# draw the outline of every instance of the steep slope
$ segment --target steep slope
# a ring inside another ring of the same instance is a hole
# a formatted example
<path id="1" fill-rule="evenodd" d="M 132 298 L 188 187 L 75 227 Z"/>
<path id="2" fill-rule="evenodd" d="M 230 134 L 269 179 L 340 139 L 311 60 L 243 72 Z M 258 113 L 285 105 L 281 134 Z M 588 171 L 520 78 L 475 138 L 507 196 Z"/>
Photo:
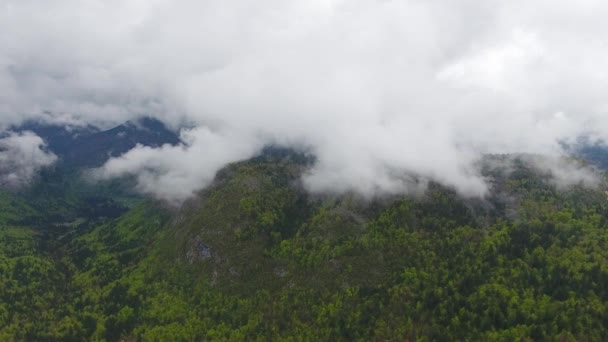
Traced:
<path id="1" fill-rule="evenodd" d="M 601 340 L 608 337 L 606 326 L 608 303 L 608 202 L 602 189 L 573 188 L 558 191 L 548 178 L 517 162 L 513 171 L 486 170 L 493 184 L 492 195 L 486 200 L 463 199 L 450 190 L 433 183 L 424 196 L 364 200 L 354 195 L 312 195 L 303 190 L 297 181 L 309 162 L 305 157 L 274 151 L 254 160 L 234 164 L 221 171 L 215 183 L 177 211 L 153 202 L 142 202 L 118 217 L 96 220 L 66 229 L 69 234 L 40 240 L 36 230 L 3 229 L 4 235 L 25 245 L 0 253 L 1 277 L 0 335 L 6 339 L 63 340 L 316 340 Z"/>
<path id="2" fill-rule="evenodd" d="M 603 192 L 576 187 L 560 192 L 543 176 L 536 175 L 523 165 L 509 174 L 495 174 L 494 195 L 486 201 L 461 199 L 453 191 L 434 184 L 423 198 L 406 197 L 368 201 L 353 196 L 310 196 L 299 187 L 297 179 L 306 166 L 289 160 L 270 158 L 234 164 L 221 172 L 215 185 L 184 206 L 171 222 L 152 237 L 144 258 L 121 271 L 122 262 L 111 264 L 121 276 L 101 293 L 115 292 L 114 308 L 98 316 L 107 323 L 93 335 L 111 340 L 120 336 L 144 340 L 246 340 L 255 337 L 263 339 L 402 340 L 488 339 L 495 340 L 563 338 L 592 340 L 607 337 L 604 323 L 608 294 L 603 285 L 608 279 L 607 201 Z M 103 263 L 91 275 L 105 274 Z M 93 253 L 88 260 L 97 260 L 100 255 Z"/>
<path id="3" fill-rule="evenodd" d="M 607 201 L 603 192 L 575 187 L 566 192 L 559 191 L 544 177 L 535 174 L 523 165 L 509 174 L 496 175 L 493 196 L 486 201 L 463 200 L 448 189 L 433 185 L 422 199 L 404 198 L 367 202 L 351 196 L 310 198 L 295 185 L 301 168 L 291 163 L 256 162 L 236 164 L 224 171 L 218 184 L 184 209 L 158 248 L 164 248 L 157 261 L 170 260 L 161 269 L 173 269 L 171 293 L 187 292 L 195 295 L 172 299 L 173 303 L 190 303 L 191 311 L 183 312 L 179 321 L 167 316 L 136 329 L 136 334 L 148 339 L 173 337 L 243 339 L 249 336 L 263 336 L 268 339 L 295 337 L 303 339 L 368 340 L 530 339 L 535 340 L 548 338 L 599 339 L 606 337 L 604 325 L 608 294 L 603 285 L 608 278 L 607 247 Z M 151 298 L 149 306 L 161 305 Z M 178 323 L 187 317 L 190 324 Z"/>

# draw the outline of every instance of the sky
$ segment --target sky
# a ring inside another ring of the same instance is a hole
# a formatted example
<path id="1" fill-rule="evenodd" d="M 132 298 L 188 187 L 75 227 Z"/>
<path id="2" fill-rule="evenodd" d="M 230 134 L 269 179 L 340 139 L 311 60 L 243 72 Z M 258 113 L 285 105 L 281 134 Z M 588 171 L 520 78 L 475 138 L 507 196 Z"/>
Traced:
<path id="1" fill-rule="evenodd" d="M 608 5 L 605 1 L 523 0 L 502 1 L 444 0 L 261 0 L 257 1 L 233 0 L 0 0 L 0 128 L 32 118 L 72 125 L 111 126 L 143 115 L 157 117 L 182 135 L 185 145 L 153 149 L 141 146 L 107 163 L 97 174 L 104 178 L 135 174 L 141 191 L 178 202 L 210 183 L 217 171 L 229 163 L 250 158 L 268 143 L 307 150 L 316 156 L 317 162 L 303 177 L 302 182 L 310 191 L 356 192 L 369 196 L 417 191 L 420 179 L 436 181 L 455 188 L 464 196 L 483 196 L 489 189 L 475 164 L 483 153 L 531 153 L 555 156 L 563 154 L 560 142 L 571 142 L 584 135 L 598 140 L 608 136 L 608 20 Z M 54 160 L 36 141 L 33 145 L 46 157 L 33 170 Z M 0 159 L 20 149 L 5 147 L 0 150 Z"/>

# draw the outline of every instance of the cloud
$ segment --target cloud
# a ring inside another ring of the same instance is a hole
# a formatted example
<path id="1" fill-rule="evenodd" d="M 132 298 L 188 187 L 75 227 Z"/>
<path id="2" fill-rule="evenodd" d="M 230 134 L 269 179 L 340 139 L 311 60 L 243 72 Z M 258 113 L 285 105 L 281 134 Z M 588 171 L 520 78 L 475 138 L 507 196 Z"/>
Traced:
<path id="1" fill-rule="evenodd" d="M 574 186 L 582 186 L 588 188 L 592 188 L 601 184 L 601 172 L 596 168 L 580 160 L 576 160 L 571 157 L 545 155 L 525 154 L 510 154 L 508 155 L 489 155 L 481 160 L 479 166 L 485 170 L 487 174 L 496 174 L 509 175 L 518 169 L 518 165 L 522 165 L 531 170 L 540 176 L 560 190 L 568 189 Z"/>
<path id="2" fill-rule="evenodd" d="M 45 150 L 45 143 L 40 137 L 31 132 L 14 133 L 10 132 L 7 136 L 0 138 L 0 187 L 8 187 L 15 188 L 23 186 L 29 183 L 35 176 L 37 171 L 41 168 L 52 164 L 58 159 L 55 155 Z"/>
<path id="3" fill-rule="evenodd" d="M 591 167 L 585 165 L 579 161 L 570 160 L 565 158 L 553 158 L 545 156 L 527 156 L 523 160 L 529 163 L 532 167 L 542 174 L 549 175 L 552 182 L 559 189 L 566 189 L 575 185 L 579 185 L 591 188 L 601 184 L 601 178 L 597 171 Z"/>
<path id="4" fill-rule="evenodd" d="M 146 114 L 155 116 L 178 129 L 182 126 L 189 142 L 183 146 L 154 149 L 139 147 L 120 158 L 109 162 L 101 172 L 105 176 L 136 174 L 142 190 L 173 199 L 182 198 L 209 183 L 216 171 L 227 163 L 247 158 L 268 143 L 305 147 L 316 155 L 317 163 L 304 178 L 304 183 L 314 191 L 357 191 L 368 195 L 416 190 L 419 184 L 411 179 L 435 180 L 454 187 L 466 195 L 483 195 L 488 187 L 474 166 L 482 153 L 536 153 L 557 156 L 563 153 L 558 142 L 571 141 L 580 136 L 605 137 L 608 133 L 608 42 L 603 33 L 608 30 L 608 5 L 599 1 L 480 1 L 276 0 L 247 1 L 231 0 L 170 0 L 51 1 L 5 0 L 0 7 L 0 125 L 42 116 L 63 122 L 108 125 Z"/>
<path id="5" fill-rule="evenodd" d="M 233 161 L 250 158 L 263 146 L 259 144 L 251 144 L 251 140 L 247 139 L 242 136 L 223 135 L 213 132 L 206 128 L 196 128 L 182 132 L 181 138 L 185 145 L 175 146 L 167 144 L 159 148 L 153 148 L 140 145 L 120 157 L 112 159 L 102 168 L 93 171 L 93 177 L 100 179 L 107 179 L 128 174 L 136 176 L 139 191 L 173 202 L 178 202 L 191 196 L 197 189 L 213 181 L 216 171 Z"/>

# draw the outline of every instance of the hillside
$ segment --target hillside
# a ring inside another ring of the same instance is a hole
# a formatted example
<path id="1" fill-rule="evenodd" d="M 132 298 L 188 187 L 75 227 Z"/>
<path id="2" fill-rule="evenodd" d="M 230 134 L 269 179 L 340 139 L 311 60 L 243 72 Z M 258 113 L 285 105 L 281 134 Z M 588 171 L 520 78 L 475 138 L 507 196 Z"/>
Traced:
<path id="1" fill-rule="evenodd" d="M 433 183 L 423 197 L 406 196 L 368 200 L 352 195 L 311 195 L 301 188 L 298 179 L 307 166 L 305 158 L 275 151 L 252 160 L 231 165 L 220 172 L 214 185 L 177 209 L 145 200 L 131 201 L 117 217 L 82 218 L 66 225 L 53 225 L 50 232 L 18 220 L 21 213 L 37 213 L 36 209 L 7 195 L 2 200 L 0 267 L 0 335 L 3 340 L 280 340 L 539 340 L 557 338 L 572 340 L 601 340 L 607 337 L 608 293 L 604 285 L 608 280 L 608 202 L 602 189 L 572 188 L 558 191 L 546 177 L 537 174 L 521 162 L 513 172 L 487 171 L 494 187 L 487 200 L 463 199 L 449 189 Z"/>

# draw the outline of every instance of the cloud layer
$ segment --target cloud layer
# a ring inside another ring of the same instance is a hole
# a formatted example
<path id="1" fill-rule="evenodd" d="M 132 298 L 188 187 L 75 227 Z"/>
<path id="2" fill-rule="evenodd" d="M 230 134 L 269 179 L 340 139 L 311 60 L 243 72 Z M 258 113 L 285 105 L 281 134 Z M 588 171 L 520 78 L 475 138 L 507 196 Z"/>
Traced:
<path id="1" fill-rule="evenodd" d="M 608 40 L 607 3 L 599 1 L 476 1 L 284 0 L 238 1 L 234 0 L 180 1 L 158 0 L 58 1 L 3 0 L 0 9 L 0 125 L 43 116 L 53 121 L 107 125 L 145 114 L 155 116 L 176 128 L 184 127 L 185 146 L 154 149 L 140 147 L 107 164 L 100 174 L 108 177 L 131 173 L 138 176 L 141 190 L 176 200 L 209 183 L 216 171 L 227 163 L 251 157 L 264 145 L 272 143 L 306 148 L 315 154 L 318 162 L 303 181 L 311 190 L 356 191 L 366 194 L 404 192 L 412 189 L 411 176 L 432 179 L 454 187 L 466 195 L 484 195 L 487 186 L 474 166 L 480 154 L 517 152 L 560 155 L 560 143 L 584 134 L 600 139 L 608 134 Z"/>

